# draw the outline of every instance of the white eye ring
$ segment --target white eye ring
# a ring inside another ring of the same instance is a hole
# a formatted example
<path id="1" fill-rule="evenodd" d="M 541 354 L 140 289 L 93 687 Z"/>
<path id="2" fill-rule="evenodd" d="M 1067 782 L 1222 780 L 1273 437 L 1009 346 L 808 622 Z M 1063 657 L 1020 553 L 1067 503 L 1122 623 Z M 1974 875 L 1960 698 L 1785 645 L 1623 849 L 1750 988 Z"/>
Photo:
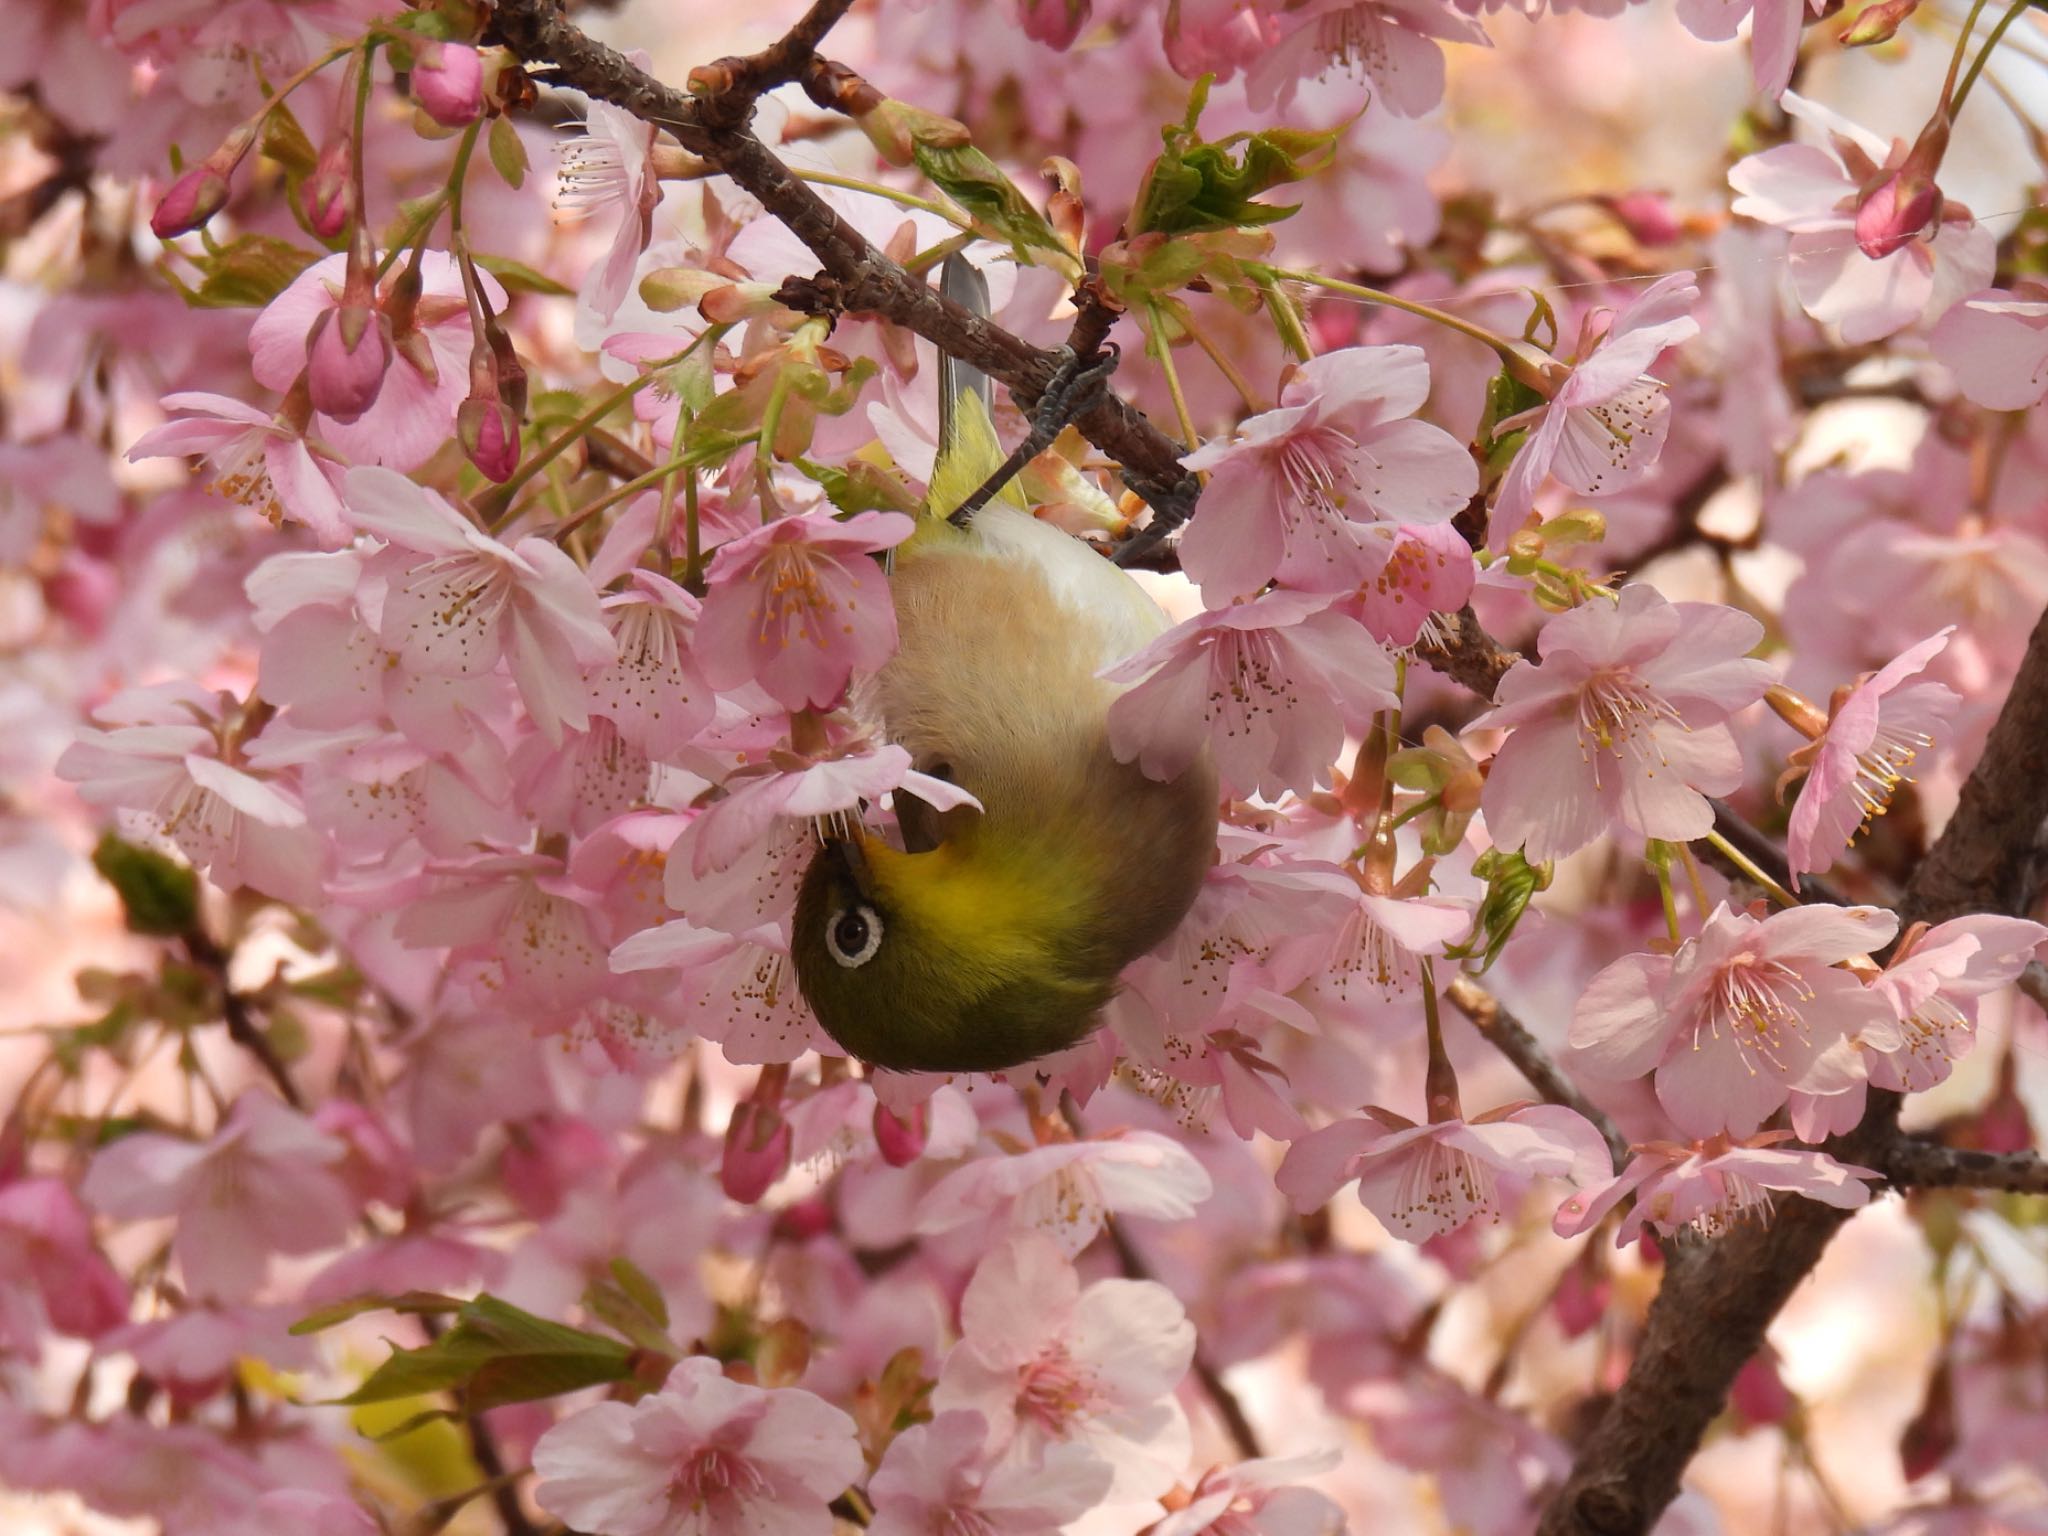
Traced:
<path id="1" fill-rule="evenodd" d="M 863 903 L 849 907 L 842 907 L 831 914 L 825 928 L 826 946 L 833 960 L 843 968 L 854 969 L 871 960 L 881 946 L 884 924 L 873 906 Z"/>

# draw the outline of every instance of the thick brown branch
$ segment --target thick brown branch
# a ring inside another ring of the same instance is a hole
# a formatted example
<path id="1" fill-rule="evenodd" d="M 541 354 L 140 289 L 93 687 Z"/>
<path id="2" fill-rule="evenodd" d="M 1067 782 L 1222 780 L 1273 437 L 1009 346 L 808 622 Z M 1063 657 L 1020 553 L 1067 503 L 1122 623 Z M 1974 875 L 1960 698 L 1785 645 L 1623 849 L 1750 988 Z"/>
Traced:
<path id="1" fill-rule="evenodd" d="M 1971 1149 L 1953 1148 L 1915 1137 L 1900 1136 L 1892 1145 L 1882 1168 L 1895 1186 L 1924 1188 L 1965 1187 L 2048 1195 L 2048 1161 L 2035 1151 L 2000 1154 Z"/>
<path id="2" fill-rule="evenodd" d="M 1059 354 L 1031 344 L 955 304 L 876 249 L 794 174 L 726 106 L 706 106 L 727 99 L 719 90 L 699 98 L 667 87 L 567 21 L 553 0 L 498 0 L 494 13 L 495 34 L 523 61 L 554 63 L 553 82 L 606 101 L 671 132 L 685 148 L 708 161 L 754 197 L 812 251 L 845 310 L 879 316 L 911 331 L 1002 382 L 1026 409 L 1035 404 L 1059 365 Z M 1181 449 L 1123 400 L 1107 392 L 1074 423 L 1092 444 L 1120 464 L 1126 483 L 1156 509 L 1154 525 L 1132 543 L 1148 548 L 1193 507 L 1192 482 L 1179 463 Z M 777 68 L 761 63 L 773 50 L 741 63 L 740 81 L 772 78 Z M 819 0 L 805 20 L 845 9 L 833 0 Z"/>
<path id="3" fill-rule="evenodd" d="M 1524 659 L 1519 652 L 1504 646 L 1487 633 L 1469 605 L 1454 615 L 1436 614 L 1435 637 L 1426 632 L 1415 644 L 1416 655 L 1433 669 L 1449 677 L 1482 698 L 1491 701 L 1502 677 L 1517 662 Z"/>
<path id="4" fill-rule="evenodd" d="M 1628 1536 L 1648 1529 L 1677 1492 L 1679 1480 L 1742 1365 L 1755 1353 L 1772 1318 L 1813 1266 L 1846 1213 L 1813 1201 L 1791 1201 L 1768 1226 L 1739 1229 L 1666 1274 L 1628 1377 L 1581 1448 L 1577 1465 L 1543 1517 L 1539 1536 Z M 1976 911 L 2016 913 L 2026 903 L 2037 832 L 2048 819 L 2048 615 L 2043 615 L 2003 709 L 1946 829 L 1910 879 L 1898 908 L 1902 923 L 1934 922 Z M 1897 1141 L 1898 1095 L 1874 1092 L 1864 1123 L 1829 1149 L 1845 1161 L 1883 1168 Z"/>
<path id="5" fill-rule="evenodd" d="M 1546 1101 L 1575 1111 L 1591 1123 L 1605 1140 L 1619 1169 L 1630 1157 L 1629 1144 L 1605 1114 L 1584 1097 L 1530 1031 L 1490 993 L 1467 977 L 1456 976 L 1445 987 L 1445 996 L 1501 1054 L 1505 1056 Z"/>

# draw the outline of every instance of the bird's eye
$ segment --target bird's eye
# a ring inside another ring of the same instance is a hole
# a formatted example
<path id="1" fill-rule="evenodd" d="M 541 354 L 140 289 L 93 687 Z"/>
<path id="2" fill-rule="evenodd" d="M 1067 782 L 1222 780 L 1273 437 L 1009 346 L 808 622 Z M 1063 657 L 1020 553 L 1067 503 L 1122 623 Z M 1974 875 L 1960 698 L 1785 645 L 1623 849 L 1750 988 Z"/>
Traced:
<path id="1" fill-rule="evenodd" d="M 862 904 L 838 910 L 829 919 L 826 930 L 827 947 L 835 962 L 848 969 L 857 968 L 873 958 L 881 944 L 884 928 L 880 916 L 872 906 Z"/>

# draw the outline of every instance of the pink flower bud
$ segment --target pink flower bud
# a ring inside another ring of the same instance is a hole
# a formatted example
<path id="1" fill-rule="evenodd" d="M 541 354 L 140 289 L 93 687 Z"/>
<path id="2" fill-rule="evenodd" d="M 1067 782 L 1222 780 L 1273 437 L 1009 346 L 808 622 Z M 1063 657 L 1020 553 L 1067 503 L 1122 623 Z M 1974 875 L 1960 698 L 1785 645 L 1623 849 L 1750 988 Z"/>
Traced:
<path id="1" fill-rule="evenodd" d="M 1020 20 L 1027 36 L 1052 48 L 1063 50 L 1070 46 L 1087 23 L 1092 10 L 1091 0 L 1019 0 Z"/>
<path id="2" fill-rule="evenodd" d="M 929 1131 L 928 1105 L 920 1104 L 911 1109 L 908 1121 L 900 1118 L 881 1103 L 876 1104 L 873 1120 L 874 1135 L 883 1158 L 890 1166 L 903 1167 L 917 1160 L 924 1153 Z"/>
<path id="3" fill-rule="evenodd" d="M 1575 1339 L 1589 1332 L 1605 1318 L 1611 1296 L 1610 1278 L 1593 1263 L 1583 1259 L 1569 1267 L 1559 1281 L 1551 1300 L 1551 1311 L 1566 1339 Z"/>
<path id="4" fill-rule="evenodd" d="M 1918 7 L 1922 0 L 1880 0 L 1859 12 L 1854 21 L 1839 36 L 1839 41 L 1850 47 L 1868 46 L 1889 41 Z"/>
<path id="5" fill-rule="evenodd" d="M 1783 1424 L 1789 1420 L 1797 1406 L 1796 1400 L 1786 1386 L 1770 1353 L 1766 1350 L 1755 1355 L 1741 1368 L 1730 1390 L 1730 1404 L 1743 1421 L 1754 1426 Z"/>
<path id="6" fill-rule="evenodd" d="M 831 1203 L 821 1198 L 813 1197 L 793 1203 L 776 1216 L 773 1231 L 779 1241 L 800 1244 L 833 1230 L 835 1219 Z"/>
<path id="7" fill-rule="evenodd" d="M 520 421 L 505 404 L 493 394 L 486 397 L 471 396 L 459 404 L 457 415 L 458 437 L 470 462 L 491 481 L 501 484 L 510 479 L 520 460 Z"/>
<path id="8" fill-rule="evenodd" d="M 344 136 L 334 140 L 323 148 L 312 171 L 300 187 L 301 203 L 311 228 L 323 239 L 335 238 L 346 228 L 353 204 L 351 142 Z"/>
<path id="9" fill-rule="evenodd" d="M 201 227 L 227 203 L 231 190 L 230 180 L 214 170 L 210 162 L 203 162 L 180 176 L 156 207 L 150 222 L 153 233 L 160 239 L 169 239 Z"/>
<path id="10" fill-rule="evenodd" d="M 1900 250 L 1941 217 L 1943 198 L 1935 180 L 1949 139 L 1949 124 L 1945 112 L 1937 112 L 1900 166 L 1865 194 L 1855 213 L 1854 230 L 1859 248 L 1874 261 Z"/>
<path id="11" fill-rule="evenodd" d="M 609 1162 L 610 1148 L 603 1134 L 588 1122 L 573 1116 L 543 1115 L 512 1126 L 498 1166 L 506 1191 L 525 1213 L 536 1221 L 548 1220 L 559 1212 L 569 1192 L 585 1182 Z"/>
<path id="12" fill-rule="evenodd" d="M 1683 235 L 1684 229 L 1667 196 L 1661 192 L 1639 190 L 1601 199 L 1602 204 L 1639 245 L 1658 246 L 1672 244 Z"/>
<path id="13" fill-rule="evenodd" d="M 457 43 L 429 43 L 422 45 L 410 76 L 413 94 L 420 107 L 439 124 L 452 128 L 464 127 L 478 118 L 483 106 L 483 69 L 477 49 Z"/>
<path id="14" fill-rule="evenodd" d="M 187 170 L 175 181 L 152 214 L 151 229 L 159 239 L 168 239 L 199 228 L 225 205 L 231 193 L 231 176 L 254 142 L 254 129 L 245 126 L 235 130 L 204 160 Z"/>
<path id="15" fill-rule="evenodd" d="M 793 1131 L 776 1105 L 747 1100 L 736 1107 L 727 1127 L 720 1170 L 720 1186 L 728 1197 L 742 1204 L 756 1204 L 789 1167 Z"/>
<path id="16" fill-rule="evenodd" d="M 308 334 L 308 385 L 312 404 L 317 412 L 343 423 L 357 421 L 376 401 L 392 358 L 391 340 L 383 318 L 366 306 L 348 305 L 320 312 Z"/>

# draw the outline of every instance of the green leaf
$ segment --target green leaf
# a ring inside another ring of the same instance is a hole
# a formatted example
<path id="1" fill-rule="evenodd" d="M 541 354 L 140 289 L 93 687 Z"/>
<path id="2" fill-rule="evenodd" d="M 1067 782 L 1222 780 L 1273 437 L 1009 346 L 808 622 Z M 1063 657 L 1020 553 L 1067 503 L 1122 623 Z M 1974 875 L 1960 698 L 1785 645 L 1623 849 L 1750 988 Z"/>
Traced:
<path id="1" fill-rule="evenodd" d="M 515 190 L 523 186 L 528 164 L 526 148 L 510 118 L 502 115 L 492 120 L 488 133 L 487 149 L 491 163 L 508 185 Z"/>
<path id="2" fill-rule="evenodd" d="M 284 168 L 289 178 L 295 180 L 311 173 L 317 162 L 317 150 L 287 105 L 281 101 L 269 113 L 264 124 L 260 144 L 261 152 Z"/>
<path id="3" fill-rule="evenodd" d="M 820 463 L 801 458 L 795 461 L 801 471 L 820 485 L 831 504 L 840 512 L 850 514 L 871 510 L 885 510 L 912 513 L 916 511 L 918 499 L 904 482 L 877 466 L 855 459 L 843 467 Z"/>
<path id="4" fill-rule="evenodd" d="M 1161 130 L 1165 148 L 1144 177 L 1129 227 L 1132 237 L 1149 232 L 1179 233 L 1270 224 L 1290 216 L 1299 206 L 1264 204 L 1252 200 L 1273 188 L 1304 179 L 1332 162 L 1336 142 L 1350 123 L 1320 132 L 1280 128 L 1254 133 L 1237 133 L 1214 143 L 1204 142 L 1197 127 L 1212 77 L 1205 76 L 1194 85 L 1185 121 Z"/>
<path id="5" fill-rule="evenodd" d="M 1027 261 L 1029 249 L 1036 247 L 1063 253 L 1067 251 L 1043 216 L 988 156 L 972 145 L 945 146 L 919 141 L 914 145 L 914 160 L 925 175 L 978 223 L 1009 242 L 1018 261 Z"/>
<path id="6" fill-rule="evenodd" d="M 187 304 L 207 308 L 259 308 L 268 305 L 299 273 L 325 253 L 307 251 L 280 239 L 245 233 L 202 259 L 205 274 L 196 291 L 186 291 Z"/>
<path id="7" fill-rule="evenodd" d="M 1531 898 L 1550 885 L 1554 867 L 1548 863 L 1531 866 L 1520 851 L 1506 852 L 1494 847 L 1474 858 L 1472 872 L 1489 883 L 1476 915 L 1473 932 L 1463 945 L 1445 950 L 1447 956 L 1460 959 L 1481 955 L 1478 975 L 1490 968 L 1513 933 Z"/>
<path id="8" fill-rule="evenodd" d="M 651 1278 L 628 1258 L 621 1256 L 610 1261 L 609 1268 L 620 1289 L 631 1299 L 661 1328 L 668 1328 L 670 1320 L 666 1302 L 659 1288 Z"/>
<path id="9" fill-rule="evenodd" d="M 574 290 L 526 265 L 510 258 L 494 255 L 477 254 L 473 257 L 477 265 L 498 278 L 509 291 L 534 293 L 552 296 L 571 296 Z"/>
<path id="10" fill-rule="evenodd" d="M 198 921 L 198 876 L 193 869 L 159 852 L 124 841 L 110 831 L 102 835 L 91 856 L 94 867 L 116 891 L 122 903 L 127 927 L 131 932 L 160 937 L 175 937 L 194 932 Z"/>
<path id="11" fill-rule="evenodd" d="M 548 1321 L 485 1294 L 464 1305 L 453 1328 L 420 1349 L 394 1351 L 354 1392 L 333 1401 L 345 1405 L 376 1403 L 441 1390 L 460 1391 L 465 1412 L 473 1414 L 503 1404 L 545 1398 L 630 1377 L 633 1349 L 618 1340 Z"/>
<path id="12" fill-rule="evenodd" d="M 413 1290 L 395 1295 L 378 1292 L 359 1293 L 314 1311 L 292 1325 L 289 1332 L 297 1337 L 319 1332 L 367 1312 L 381 1310 L 390 1310 L 413 1315 L 456 1312 L 465 1306 L 461 1299 L 431 1292 Z"/>
<path id="13" fill-rule="evenodd" d="M 593 1281 L 581 1300 L 590 1314 L 644 1351 L 673 1358 L 679 1352 L 667 1334 L 669 1316 L 666 1303 L 658 1287 L 631 1261 L 622 1257 L 610 1261 L 611 1278 Z"/>

